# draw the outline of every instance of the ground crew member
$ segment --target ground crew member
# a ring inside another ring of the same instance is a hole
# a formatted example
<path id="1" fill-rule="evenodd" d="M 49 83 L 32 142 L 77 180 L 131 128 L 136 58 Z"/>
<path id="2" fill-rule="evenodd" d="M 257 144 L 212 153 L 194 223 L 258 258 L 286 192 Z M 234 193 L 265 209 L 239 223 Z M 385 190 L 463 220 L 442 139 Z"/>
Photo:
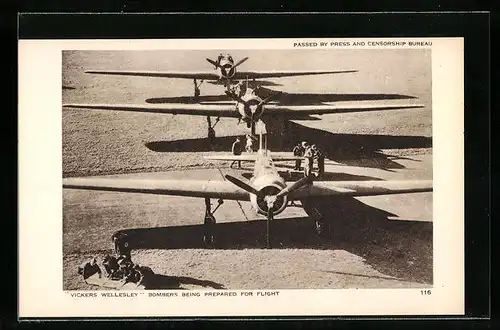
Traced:
<path id="1" fill-rule="evenodd" d="M 323 148 L 318 148 L 317 151 L 317 156 L 318 172 L 318 176 L 321 176 L 324 172 L 325 155 L 323 150 L 321 149 Z"/>
<path id="2" fill-rule="evenodd" d="M 318 151 L 317 146 L 314 144 L 312 144 L 311 147 L 313 158 L 313 165 L 311 169 L 311 171 L 314 171 L 314 162 L 317 162 L 317 157 L 318 153 L 317 153 Z"/>
<path id="3" fill-rule="evenodd" d="M 293 151 L 293 155 L 297 157 L 303 157 L 304 150 L 299 142 L 294 148 Z M 295 170 L 300 171 L 301 167 L 301 159 L 297 159 L 295 162 Z"/>
<path id="4" fill-rule="evenodd" d="M 95 257 L 85 262 L 80 265 L 78 269 L 78 273 L 83 276 L 85 282 L 87 282 L 86 280 L 90 277 L 97 273 L 99 274 L 99 278 L 103 277 L 102 276 L 102 272 L 99 266 L 98 266 L 96 258 Z"/>
<path id="5" fill-rule="evenodd" d="M 237 138 L 233 144 L 232 147 L 232 151 L 233 155 L 241 155 L 242 151 L 242 144 L 240 138 Z M 238 168 L 241 168 L 241 160 L 236 161 L 236 160 L 232 162 L 230 166 L 232 168 L 235 163 L 238 162 Z"/>
<path id="6" fill-rule="evenodd" d="M 304 176 L 306 177 L 310 177 L 312 173 L 313 165 L 313 161 L 314 157 L 313 152 L 311 147 L 307 146 L 304 152 L 305 165 L 304 168 Z"/>
<path id="7" fill-rule="evenodd" d="M 252 153 L 254 151 L 253 148 L 253 139 L 251 135 L 247 134 L 246 139 L 246 151 L 250 153 Z"/>

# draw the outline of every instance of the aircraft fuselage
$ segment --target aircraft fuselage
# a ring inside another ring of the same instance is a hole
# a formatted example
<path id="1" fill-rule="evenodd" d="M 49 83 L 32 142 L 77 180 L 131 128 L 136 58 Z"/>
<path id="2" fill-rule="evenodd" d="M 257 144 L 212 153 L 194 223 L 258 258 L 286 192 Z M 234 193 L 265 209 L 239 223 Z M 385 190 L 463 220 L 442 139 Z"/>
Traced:
<path id="1" fill-rule="evenodd" d="M 255 163 L 253 176 L 249 182 L 262 194 L 259 196 L 253 194 L 250 196 L 250 200 L 254 209 L 260 214 L 267 215 L 268 211 L 268 205 L 264 196 L 271 195 L 275 195 L 286 187 L 285 181 L 279 174 L 273 163 L 272 159 L 268 156 L 266 150 L 259 150 L 259 156 Z M 282 196 L 284 197 L 277 198 L 272 209 L 274 215 L 281 213 L 287 207 L 287 196 Z"/>

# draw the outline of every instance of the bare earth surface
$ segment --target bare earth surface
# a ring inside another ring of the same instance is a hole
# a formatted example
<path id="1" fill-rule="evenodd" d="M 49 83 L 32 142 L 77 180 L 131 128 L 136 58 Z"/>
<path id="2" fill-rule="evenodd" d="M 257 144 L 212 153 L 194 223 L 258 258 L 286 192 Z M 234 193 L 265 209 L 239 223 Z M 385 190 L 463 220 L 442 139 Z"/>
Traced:
<path id="1" fill-rule="evenodd" d="M 265 249 L 265 221 L 251 210 L 249 204 L 226 201 L 215 214 L 218 222 L 218 244 L 216 249 L 203 249 L 200 237 L 204 211 L 204 201 L 193 198 L 65 190 L 63 197 L 63 267 L 64 289 L 96 289 L 85 284 L 76 272 L 77 266 L 89 256 L 111 253 L 111 234 L 122 229 L 132 237 L 134 261 L 151 267 L 159 276 L 157 288 L 216 288 L 243 289 L 428 287 L 432 284 L 432 193 L 426 193 L 362 198 L 330 202 L 332 220 L 341 219 L 343 224 L 335 227 L 329 240 L 317 238 L 303 209 L 290 207 L 277 217 L 274 226 L 274 250 Z M 426 104 L 422 109 L 399 110 L 317 116 L 313 119 L 293 122 L 285 150 L 271 150 L 289 152 L 294 143 L 304 140 L 321 144 L 329 151 L 325 179 L 332 180 L 399 179 L 432 179 L 432 125 L 430 53 L 423 51 L 287 51 L 231 51 L 235 61 L 244 56 L 251 57 L 240 69 L 247 70 L 359 69 L 358 73 L 329 76 L 285 78 L 269 80 L 282 85 L 266 87 L 285 92 L 280 103 L 385 102 Z M 229 152 L 236 135 L 246 134 L 247 128 L 233 119 L 223 119 L 216 127 L 218 143 L 212 152 L 206 143 L 206 119 L 202 117 L 63 109 L 63 176 L 128 175 L 173 178 L 223 178 L 230 164 L 203 161 L 203 155 Z M 89 69 L 171 70 L 206 70 L 211 68 L 204 58 L 215 58 L 219 52 L 156 52 L 68 51 L 63 53 L 62 91 L 63 103 L 120 103 L 187 102 L 193 92 L 192 80 L 102 76 L 83 73 Z M 206 83 L 201 86 L 203 96 L 210 100 L 223 93 L 222 87 Z M 409 99 L 393 99 L 402 95 L 416 97 Z M 244 172 L 251 172 L 251 164 L 245 164 Z M 282 168 L 288 171 L 290 163 Z"/>

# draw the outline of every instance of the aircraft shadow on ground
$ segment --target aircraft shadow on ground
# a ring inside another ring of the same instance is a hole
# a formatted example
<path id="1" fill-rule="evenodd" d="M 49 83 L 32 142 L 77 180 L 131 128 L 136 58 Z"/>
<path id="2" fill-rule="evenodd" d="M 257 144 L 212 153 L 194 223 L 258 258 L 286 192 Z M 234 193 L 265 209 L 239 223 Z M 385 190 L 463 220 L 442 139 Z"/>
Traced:
<path id="1" fill-rule="evenodd" d="M 378 168 L 387 170 L 405 168 L 395 161 L 400 157 L 386 155 L 381 152 L 382 149 L 432 148 L 432 137 L 416 136 L 404 136 L 361 134 L 355 134 L 333 133 L 305 126 L 292 122 L 287 122 L 287 136 L 281 138 L 279 142 L 271 138 L 268 143 L 268 149 L 276 151 L 291 151 L 296 144 L 304 140 L 322 146 L 325 151 L 327 159 L 347 165 Z M 170 141 L 156 141 L 145 143 L 146 147 L 153 151 L 160 152 L 206 152 L 210 151 L 221 152 L 230 152 L 233 143 L 238 136 L 217 137 L 214 144 L 210 145 L 206 138 L 200 138 Z"/>
<path id="2" fill-rule="evenodd" d="M 385 100 L 408 99 L 415 99 L 416 97 L 407 95 L 397 94 L 355 94 L 323 93 L 293 93 L 283 92 L 270 103 L 276 103 L 282 105 L 319 105 L 330 102 L 351 101 L 368 101 Z M 196 99 L 192 96 L 168 97 L 151 98 L 144 100 L 148 103 L 177 103 L 192 104 L 201 102 L 206 103 L 230 102 L 232 101 L 228 96 L 223 94 L 224 95 L 203 95 Z M 279 92 L 264 88 L 260 88 L 257 94 L 264 99 Z"/>
<path id="3" fill-rule="evenodd" d="M 393 214 L 365 204 L 353 198 L 344 198 L 321 202 L 324 214 L 332 214 L 330 235 L 321 238 L 315 233 L 313 221 L 308 217 L 303 217 L 284 219 L 275 219 L 272 224 L 272 244 L 274 249 L 295 249 L 344 250 L 362 258 L 378 272 L 403 280 L 424 283 L 432 283 L 432 235 L 432 222 L 412 221 L 392 221 L 387 218 Z M 128 234 L 130 244 L 133 249 L 191 249 L 206 248 L 202 241 L 204 226 L 200 225 L 128 229 L 120 231 Z M 262 249 L 266 247 L 266 221 L 262 220 L 222 223 L 216 224 L 216 242 L 215 249 L 242 249 L 253 248 Z M 204 221 L 200 214 L 200 222 Z M 321 270 L 321 265 L 316 266 Z"/>
<path id="4" fill-rule="evenodd" d="M 181 285 L 192 285 L 206 288 L 219 289 L 224 289 L 225 287 L 221 284 L 212 281 L 206 280 L 202 280 L 184 276 L 169 276 L 158 274 L 154 274 L 143 284 L 147 290 L 161 290 L 176 289 L 180 290 L 184 289 Z"/>

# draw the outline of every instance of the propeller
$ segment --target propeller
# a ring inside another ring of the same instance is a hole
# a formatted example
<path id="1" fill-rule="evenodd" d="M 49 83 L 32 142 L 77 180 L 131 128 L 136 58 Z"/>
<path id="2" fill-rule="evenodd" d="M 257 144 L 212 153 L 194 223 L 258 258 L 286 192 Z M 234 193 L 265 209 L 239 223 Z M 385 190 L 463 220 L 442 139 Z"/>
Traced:
<path id="1" fill-rule="evenodd" d="M 263 105 L 267 103 L 276 97 L 282 94 L 282 92 L 277 92 L 275 93 L 270 95 L 264 99 L 262 100 L 257 104 L 255 112 L 254 111 L 250 111 L 249 117 L 250 115 L 251 131 L 252 135 L 255 135 L 255 120 L 254 116 L 257 111 L 257 109 L 261 109 Z M 246 110 L 248 106 L 248 101 L 243 100 L 239 95 L 232 91 L 228 90 L 224 91 L 229 98 L 242 104 L 243 104 Z M 247 87 L 247 92 L 248 90 L 248 77 L 246 81 Z M 263 111 L 259 111 L 260 114 Z"/>
<path id="2" fill-rule="evenodd" d="M 211 59 L 207 58 L 206 59 L 206 60 L 217 68 L 218 66 L 219 68 L 219 63 L 218 63 L 215 61 Z"/>
<path id="3" fill-rule="evenodd" d="M 246 104 L 246 101 L 245 101 L 238 95 L 231 91 L 227 90 L 225 92 L 226 96 L 227 95 L 232 99 L 240 103 L 245 104 Z"/>
<path id="4" fill-rule="evenodd" d="M 282 93 L 281 91 L 270 95 L 266 98 L 261 101 L 258 105 L 259 106 L 261 106 L 267 103 L 279 95 L 283 94 Z"/>
<path id="5" fill-rule="evenodd" d="M 244 190 L 252 194 L 258 195 L 258 197 L 261 193 L 247 181 L 246 182 L 238 178 L 228 174 L 224 176 L 226 177 L 225 178 L 232 183 Z"/>
<path id="6" fill-rule="evenodd" d="M 291 193 L 308 184 L 312 183 L 312 177 L 304 177 L 291 185 L 281 190 L 278 194 L 274 195 L 268 195 L 264 196 L 264 200 L 266 201 L 268 210 L 267 211 L 267 247 L 271 249 L 271 241 L 270 237 L 271 231 L 270 224 L 273 219 L 274 214 L 273 211 L 274 205 L 277 199 L 285 196 Z M 244 190 L 252 194 L 262 197 L 264 192 L 259 191 L 248 182 L 227 174 L 225 178 L 232 183 Z"/>
<path id="7" fill-rule="evenodd" d="M 277 198 L 283 197 L 295 191 L 308 184 L 312 183 L 312 177 L 304 177 L 285 188 L 281 190 L 278 194 L 274 195 L 268 195 L 264 197 L 269 206 L 273 207 L 275 202 Z M 258 190 L 253 186 L 247 180 L 243 180 L 232 175 L 226 173 L 225 178 L 232 183 L 244 190 L 252 194 L 262 197 L 264 192 Z"/>
<path id="8" fill-rule="evenodd" d="M 243 58 L 240 60 L 235 64 L 234 65 L 233 67 L 235 68 L 237 67 L 249 59 L 249 57 L 244 57 L 246 58 Z"/>
<path id="9" fill-rule="evenodd" d="M 249 57 L 245 57 L 240 60 L 235 64 L 234 63 L 233 68 L 235 68 L 242 64 L 249 59 Z M 213 65 L 217 68 L 221 66 L 220 65 L 218 62 L 208 58 L 205 59 L 209 62 L 209 63 Z"/>
<path id="10" fill-rule="evenodd" d="M 278 198 L 285 196 L 291 193 L 291 192 L 295 191 L 304 186 L 312 183 L 312 178 L 310 177 L 305 177 L 295 182 L 291 185 L 285 188 L 278 193 L 275 197 Z"/>

